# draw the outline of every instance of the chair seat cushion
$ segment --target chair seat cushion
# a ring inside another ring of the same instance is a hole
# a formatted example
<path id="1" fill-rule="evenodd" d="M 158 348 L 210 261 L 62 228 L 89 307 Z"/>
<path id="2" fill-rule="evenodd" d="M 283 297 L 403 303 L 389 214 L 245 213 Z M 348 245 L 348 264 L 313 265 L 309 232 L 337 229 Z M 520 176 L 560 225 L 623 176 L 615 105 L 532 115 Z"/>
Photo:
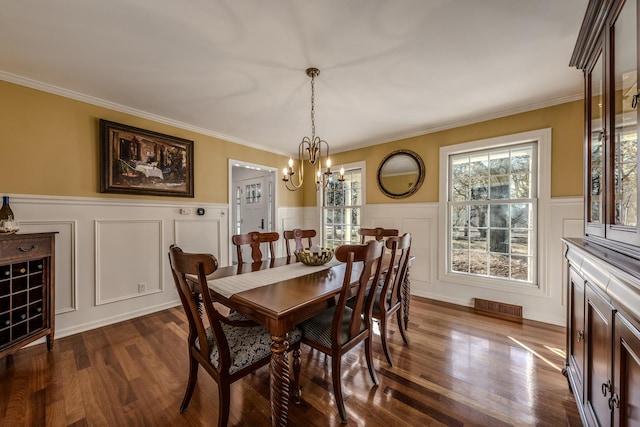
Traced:
<path id="1" fill-rule="evenodd" d="M 335 305 L 312 318 L 305 321 L 297 326 L 302 330 L 303 336 L 305 341 L 312 341 L 328 348 L 332 348 L 331 333 L 332 324 L 335 311 Z M 340 343 L 344 343 L 350 339 L 349 332 L 350 321 L 354 311 L 349 307 L 345 307 L 344 315 L 341 323 L 340 334 Z M 360 332 L 365 328 L 362 322 Z"/>
<path id="2" fill-rule="evenodd" d="M 229 345 L 231 360 L 231 364 L 229 370 L 230 375 L 271 355 L 271 346 L 272 342 L 270 333 L 262 326 L 258 325 L 250 327 L 239 327 L 221 323 L 221 325 Z M 210 361 L 215 368 L 218 368 L 219 362 L 219 354 L 218 347 L 210 327 L 206 327 L 206 331 L 208 343 L 210 347 Z M 299 328 L 295 328 L 289 332 L 288 341 L 291 344 L 299 342 L 302 337 L 302 333 Z M 199 341 L 196 339 L 196 347 L 200 349 Z M 244 315 L 236 313 L 239 317 Z"/>

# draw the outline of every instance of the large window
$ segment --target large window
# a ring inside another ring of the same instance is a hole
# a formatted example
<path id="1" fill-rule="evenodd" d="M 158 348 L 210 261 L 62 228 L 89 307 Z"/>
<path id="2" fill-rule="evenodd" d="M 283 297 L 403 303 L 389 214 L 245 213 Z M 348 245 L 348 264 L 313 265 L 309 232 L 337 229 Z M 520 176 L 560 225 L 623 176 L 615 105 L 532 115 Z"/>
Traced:
<path id="1" fill-rule="evenodd" d="M 550 142 L 550 132 L 536 131 L 527 133 L 447 147 L 441 149 L 441 164 L 444 168 L 446 188 L 441 189 L 441 198 L 446 208 L 441 211 L 446 217 L 446 224 L 443 235 L 446 246 L 445 259 L 445 274 L 452 278 L 467 278 L 467 283 L 538 285 L 538 272 L 540 268 L 538 249 L 541 232 L 539 216 L 540 188 L 540 148 Z M 548 182 L 546 178 L 543 192 L 548 199 Z M 550 151 L 546 146 L 545 153 Z"/>
<path id="2" fill-rule="evenodd" d="M 455 272 L 517 280 L 532 283 L 535 264 L 535 241 L 534 236 L 536 183 L 535 162 L 535 143 L 503 148 L 459 154 L 450 156 L 450 193 L 449 197 L 450 241 L 450 271 Z"/>
<path id="3" fill-rule="evenodd" d="M 344 182 L 339 182 L 334 175 L 322 194 L 322 214 L 324 247 L 335 248 L 344 244 L 359 243 L 360 239 L 358 232 L 362 220 L 361 215 L 364 202 L 363 197 L 364 192 L 363 185 L 364 170 L 362 166 L 345 168 Z"/>

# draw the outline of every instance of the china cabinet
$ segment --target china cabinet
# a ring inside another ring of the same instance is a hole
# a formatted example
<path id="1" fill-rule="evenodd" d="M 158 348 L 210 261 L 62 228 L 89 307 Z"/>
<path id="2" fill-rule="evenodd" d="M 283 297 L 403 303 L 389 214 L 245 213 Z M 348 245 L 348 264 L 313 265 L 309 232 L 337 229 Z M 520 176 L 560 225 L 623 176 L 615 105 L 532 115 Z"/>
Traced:
<path id="1" fill-rule="evenodd" d="M 8 234 L 0 235 L 0 359 L 15 352 L 20 348 L 38 339 L 46 336 L 48 349 L 52 350 L 54 331 L 54 273 L 55 233 L 35 233 L 33 234 Z"/>
<path id="2" fill-rule="evenodd" d="M 568 269 L 566 373 L 584 424 L 589 426 L 640 425 L 640 340 L 640 223 L 638 215 L 638 104 L 640 96 L 637 85 L 638 51 L 638 0 L 590 0 L 570 63 L 584 72 L 585 107 L 584 142 L 585 173 L 584 180 L 585 220 L 584 237 L 577 239 L 564 239 Z"/>

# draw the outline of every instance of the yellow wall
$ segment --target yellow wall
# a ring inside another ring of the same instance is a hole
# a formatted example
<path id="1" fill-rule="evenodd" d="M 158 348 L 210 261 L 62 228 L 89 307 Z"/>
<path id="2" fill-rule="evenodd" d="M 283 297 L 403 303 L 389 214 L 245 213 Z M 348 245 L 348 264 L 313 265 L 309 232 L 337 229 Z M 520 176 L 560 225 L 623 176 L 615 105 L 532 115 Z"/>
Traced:
<path id="1" fill-rule="evenodd" d="M 168 200 L 185 200 L 212 203 L 228 203 L 228 159 L 254 162 L 280 169 L 289 158 L 259 150 L 97 106 L 13 84 L 0 81 L 0 193 L 70 196 L 133 198 Z M 168 197 L 109 194 L 100 193 L 99 119 L 104 119 L 194 141 L 194 153 L 195 197 L 191 199 Z M 284 189 L 283 183 L 279 180 L 281 187 L 279 191 L 280 206 L 300 206 L 302 202 L 302 192 L 290 192 Z"/>
<path id="2" fill-rule="evenodd" d="M 99 193 L 99 143 L 98 120 L 104 119 L 187 139 L 194 140 L 195 166 L 195 198 L 190 200 L 211 203 L 228 203 L 228 158 L 259 163 L 279 169 L 288 161 L 287 157 L 233 143 L 116 111 L 9 83 L 0 80 L 0 193 L 72 196 L 159 199 L 185 199 L 153 196 L 139 196 Z M 436 202 L 438 198 L 439 147 L 443 146 L 544 128 L 552 127 L 552 197 L 582 196 L 583 120 L 583 102 L 577 101 L 443 131 L 332 155 L 332 163 L 336 165 L 365 160 L 367 167 L 367 203 Z M 377 167 L 387 154 L 401 148 L 411 149 L 419 154 L 425 162 L 426 174 L 423 186 L 411 197 L 399 200 L 388 198 L 381 193 L 376 182 Z M 316 206 L 316 197 L 312 168 L 305 168 L 305 191 L 286 191 L 279 179 L 280 206 Z"/>
<path id="3" fill-rule="evenodd" d="M 551 197 L 581 196 L 583 191 L 583 103 L 581 100 L 451 129 L 332 155 L 332 164 L 337 165 L 366 160 L 366 204 L 383 203 L 394 203 L 437 202 L 439 195 L 439 147 L 545 128 L 552 128 L 552 172 Z M 426 175 L 422 187 L 411 197 L 404 199 L 393 199 L 386 196 L 379 190 L 377 183 L 377 168 L 386 155 L 398 149 L 409 149 L 419 154 L 425 163 Z M 316 204 L 315 194 L 310 191 L 305 191 L 304 206 L 312 206 Z"/>

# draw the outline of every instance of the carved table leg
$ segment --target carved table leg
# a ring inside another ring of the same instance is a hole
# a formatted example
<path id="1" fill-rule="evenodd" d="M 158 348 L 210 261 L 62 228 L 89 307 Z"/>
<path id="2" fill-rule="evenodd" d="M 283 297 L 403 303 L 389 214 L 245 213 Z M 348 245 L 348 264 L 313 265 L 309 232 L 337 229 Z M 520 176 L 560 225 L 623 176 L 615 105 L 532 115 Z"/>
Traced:
<path id="1" fill-rule="evenodd" d="M 289 386 L 290 382 L 289 373 L 289 367 L 287 354 L 288 344 L 286 340 L 287 336 L 286 335 L 271 335 L 273 342 L 271 349 L 272 352 L 270 366 L 270 379 L 271 413 L 272 426 L 287 426 L 288 420 Z"/>
<path id="2" fill-rule="evenodd" d="M 293 361 L 294 381 L 293 400 L 295 404 L 300 404 L 301 400 L 301 387 L 299 382 L 301 366 L 301 353 L 300 349 L 293 350 L 293 357 L 294 357 Z"/>
<path id="3" fill-rule="evenodd" d="M 407 330 L 408 328 L 409 319 L 410 297 L 410 277 L 411 261 L 409 261 L 409 265 L 407 266 L 407 270 L 405 278 L 403 284 L 402 289 L 403 307 L 404 325 L 404 329 Z"/>

